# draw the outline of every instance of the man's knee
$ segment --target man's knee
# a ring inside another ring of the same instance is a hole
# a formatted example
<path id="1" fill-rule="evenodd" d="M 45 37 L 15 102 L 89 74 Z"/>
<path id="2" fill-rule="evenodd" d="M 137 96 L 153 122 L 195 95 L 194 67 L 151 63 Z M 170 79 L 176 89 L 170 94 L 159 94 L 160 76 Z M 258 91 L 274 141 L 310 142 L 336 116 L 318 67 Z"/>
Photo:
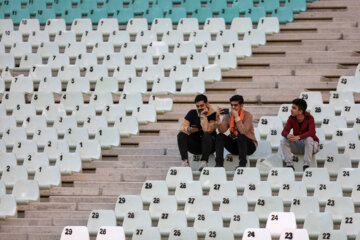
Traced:
<path id="1" fill-rule="evenodd" d="M 188 135 L 182 132 L 179 132 L 177 136 L 178 141 L 180 141 L 187 137 Z"/>
<path id="2" fill-rule="evenodd" d="M 286 137 L 282 137 L 280 141 L 280 144 L 283 145 L 289 144 L 290 142 Z"/>
<path id="3" fill-rule="evenodd" d="M 312 144 L 314 141 L 312 137 L 308 137 L 304 139 L 304 143 L 307 144 Z"/>

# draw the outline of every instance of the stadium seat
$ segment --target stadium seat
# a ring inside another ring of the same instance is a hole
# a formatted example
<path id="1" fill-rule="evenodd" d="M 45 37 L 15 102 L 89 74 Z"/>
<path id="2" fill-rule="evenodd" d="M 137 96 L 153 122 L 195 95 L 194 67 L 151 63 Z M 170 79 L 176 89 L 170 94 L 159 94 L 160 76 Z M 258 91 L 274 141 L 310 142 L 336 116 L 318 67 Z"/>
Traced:
<path id="1" fill-rule="evenodd" d="M 266 197 L 259 197 L 257 200 L 255 207 L 255 212 L 257 216 L 258 216 L 260 221 L 266 221 L 266 219 L 268 219 L 269 214 L 274 211 L 280 212 L 284 212 L 283 205 L 281 198 L 277 196 L 268 196 Z"/>
<path id="2" fill-rule="evenodd" d="M 268 229 L 254 228 L 248 228 L 244 230 L 244 234 L 243 235 L 242 240 L 271 240 L 271 234 Z"/>
<path id="3" fill-rule="evenodd" d="M 47 144 L 45 145 L 44 149 L 44 153 L 46 153 L 48 157 L 49 161 L 54 162 L 58 157 L 61 153 L 67 153 L 69 152 L 69 148 L 68 144 L 66 140 L 49 140 Z"/>
<path id="4" fill-rule="evenodd" d="M 85 44 L 88 47 L 94 47 L 95 44 L 99 42 L 102 42 L 103 40 L 102 32 L 98 30 L 96 31 L 87 31 L 83 34 L 81 39 L 81 43 Z"/>
<path id="5" fill-rule="evenodd" d="M 197 53 L 196 52 L 196 50 L 195 43 L 191 41 L 185 41 L 177 43 L 174 49 L 174 53 L 178 55 L 182 58 L 185 58 L 191 54 Z"/>
<path id="6" fill-rule="evenodd" d="M 147 84 L 145 79 L 141 77 L 136 77 L 132 78 L 128 78 L 125 83 L 123 89 L 123 93 L 127 94 L 140 93 L 146 93 L 147 91 Z"/>
<path id="7" fill-rule="evenodd" d="M 90 239 L 88 229 L 86 226 L 67 226 L 65 227 L 64 227 L 63 231 L 62 231 L 60 240 L 88 240 Z"/>
<path id="8" fill-rule="evenodd" d="M 135 66 L 131 65 L 121 65 L 123 66 L 119 66 L 115 69 L 113 77 L 115 78 L 120 82 L 124 83 L 130 79 L 128 78 L 135 78 L 136 76 L 136 71 Z"/>
<path id="9" fill-rule="evenodd" d="M 344 154 L 348 155 L 350 158 L 352 163 L 353 162 L 359 162 L 360 158 L 359 156 L 360 150 L 360 142 L 358 141 L 348 141 L 346 147 L 345 145 L 345 149 Z"/>
<path id="10" fill-rule="evenodd" d="M 347 128 L 337 128 L 339 129 L 335 129 L 333 135 L 332 140 L 335 141 L 339 149 L 344 149 L 346 146 L 347 142 L 354 141 L 358 141 L 358 135 L 355 129 Z"/>
<path id="11" fill-rule="evenodd" d="M 76 173 L 81 172 L 82 168 L 82 164 L 81 159 L 79 153 L 77 153 L 61 152 L 60 156 L 59 154 L 56 160 L 56 166 L 58 166 L 60 170 L 61 174 L 65 175 L 69 175 L 73 173 Z"/>
<path id="12" fill-rule="evenodd" d="M 90 235 L 96 235 L 98 232 L 99 228 L 103 227 L 104 226 L 116 226 L 116 219 L 115 214 L 113 210 L 92 210 L 88 218 L 87 227 Z"/>
<path id="13" fill-rule="evenodd" d="M 233 181 L 235 182 L 237 189 L 242 191 L 243 190 L 247 187 L 249 183 L 256 183 L 260 182 L 260 174 L 258 169 L 256 168 L 237 168 L 235 171 Z"/>
<path id="14" fill-rule="evenodd" d="M 44 147 L 49 141 L 53 140 L 57 140 L 57 132 L 55 128 L 47 127 L 45 126 L 43 127 L 40 126 L 36 128 L 33 136 L 33 140 L 35 140 L 37 145 L 40 147 Z"/>
<path id="15" fill-rule="evenodd" d="M 218 227 L 216 228 L 210 228 L 206 233 L 205 238 L 206 240 L 215 239 L 226 239 L 233 240 L 234 238 L 234 236 L 232 230 L 228 228 L 224 228 Z"/>
<path id="16" fill-rule="evenodd" d="M 338 92 L 350 92 L 359 93 L 360 91 L 360 83 L 357 78 L 356 78 L 353 76 L 341 76 L 339 79 L 336 90 Z"/>
<path id="17" fill-rule="evenodd" d="M 344 128 L 348 127 L 345 119 L 343 116 L 334 116 L 332 117 L 327 117 L 323 118 L 321 126 L 321 128 L 324 132 L 325 136 L 329 137 L 332 136 L 333 132 L 333 129 Z"/>
<path id="18" fill-rule="evenodd" d="M 134 67 L 138 70 L 141 70 L 147 66 L 152 65 L 153 63 L 153 59 L 151 54 L 149 53 L 140 53 L 133 55 L 131 61 L 131 65 L 136 66 Z"/>
<path id="19" fill-rule="evenodd" d="M 205 91 L 205 83 L 203 79 L 198 77 L 190 77 L 192 78 L 188 78 L 184 79 L 182 83 L 180 92 L 177 94 L 182 95 L 190 95 L 203 94 Z"/>
<path id="20" fill-rule="evenodd" d="M 6 171 L 7 166 L 16 166 L 17 164 L 16 158 L 14 153 L 12 153 L 0 152 L 0 173 L 2 173 L 5 171 Z M 2 185 L 5 183 L 0 180 L 0 196 L 6 193 L 1 190 L 2 189 Z M 5 184 L 4 187 L 5 189 Z"/>
<path id="21" fill-rule="evenodd" d="M 60 135 L 64 135 L 68 130 L 68 129 L 72 128 L 76 128 L 77 127 L 77 123 L 75 117 L 73 116 L 59 116 L 55 122 L 53 126 Z"/>
<path id="22" fill-rule="evenodd" d="M 26 154 L 24 158 L 23 165 L 24 166 L 26 167 L 28 173 L 30 174 L 34 174 L 38 169 L 40 167 L 49 165 L 49 161 L 47 156 L 45 153 L 39 152 L 27 152 L 23 153 Z"/>
<path id="23" fill-rule="evenodd" d="M 352 124 L 354 123 L 359 114 L 358 114 L 360 110 L 360 104 L 349 104 L 345 103 L 343 107 L 341 112 L 341 116 L 343 116 L 346 120 L 347 123 Z"/>
<path id="24" fill-rule="evenodd" d="M 273 190 L 279 190 L 285 182 L 291 181 L 295 181 L 294 173 L 292 169 L 290 168 L 272 168 L 269 172 L 267 180 L 270 184 Z"/>
<path id="25" fill-rule="evenodd" d="M 149 100 L 149 104 L 155 105 L 154 106 L 157 113 L 163 113 L 167 112 L 172 111 L 173 107 L 173 100 L 170 98 L 161 98 L 154 96 L 150 96 Z"/>
<path id="26" fill-rule="evenodd" d="M 320 142 L 319 147 L 319 152 L 315 154 L 316 163 L 317 162 L 324 162 L 329 154 L 336 154 L 338 153 L 338 149 L 337 145 L 335 141 L 323 141 L 325 142 Z"/>
<path id="27" fill-rule="evenodd" d="M 66 114 L 64 106 L 60 103 L 61 104 L 50 104 L 45 107 L 44 108 L 42 114 L 44 116 L 45 116 L 47 121 L 52 123 L 56 121 L 59 118 L 57 117 L 63 116 L 63 118 Z"/>
<path id="28" fill-rule="evenodd" d="M 47 64 L 54 70 L 58 70 L 63 66 L 71 64 L 70 63 L 69 58 L 70 57 L 65 54 L 55 54 L 51 56 L 49 56 Z"/>
<path id="29" fill-rule="evenodd" d="M 13 166 L 7 165 L 2 174 L 2 178 L 1 179 L 4 183 L 7 189 L 8 188 L 13 188 L 13 187 L 17 181 L 22 180 L 27 180 L 28 178 L 28 174 L 25 166 Z"/>
<path id="30" fill-rule="evenodd" d="M 112 43 L 113 43 L 114 47 L 120 47 L 124 43 L 130 42 L 130 39 L 129 32 L 124 30 L 125 31 L 114 31 L 109 35 L 109 39 L 107 40 Z"/>
<path id="31" fill-rule="evenodd" d="M 202 66 L 199 70 L 198 77 L 204 79 L 205 83 L 209 83 L 216 82 L 220 81 L 222 79 L 220 67 L 216 64 L 209 64 L 211 65 Z"/>
<path id="32" fill-rule="evenodd" d="M 270 34 L 279 33 L 280 30 L 279 21 L 277 17 L 267 17 L 263 18 L 260 18 L 257 29 L 263 30 L 266 34 Z"/>
<path id="33" fill-rule="evenodd" d="M 28 93 L 32 93 L 33 91 L 33 82 L 31 78 L 29 77 L 27 77 L 22 74 L 18 75 L 19 76 L 14 77 L 11 83 L 10 92 L 17 92 Z"/>
<path id="34" fill-rule="evenodd" d="M 61 47 L 66 47 L 70 42 L 70 44 L 76 42 L 76 35 L 74 31 L 59 31 L 55 36 L 55 42 Z"/>
<path id="35" fill-rule="evenodd" d="M 280 240 L 284 240 L 290 238 L 294 239 L 295 240 L 301 240 L 301 239 L 305 240 L 309 240 L 309 238 L 307 230 L 303 229 L 285 229 L 280 235 Z"/>
<path id="36" fill-rule="evenodd" d="M 235 41 L 237 42 L 233 42 L 230 46 L 230 51 L 235 54 L 236 57 L 238 58 L 242 58 L 247 57 L 252 55 L 252 51 L 250 42 L 246 41 Z"/>
<path id="37" fill-rule="evenodd" d="M 106 56 L 114 53 L 114 47 L 112 43 L 110 42 L 100 42 L 96 43 L 93 49 L 93 53 L 95 53 L 98 58 L 105 58 Z"/>
<path id="38" fill-rule="evenodd" d="M 172 31 L 172 24 L 171 19 L 163 18 L 155 18 L 152 22 L 151 27 L 151 31 L 153 31 L 157 33 L 157 34 L 161 34 L 161 35 L 167 32 L 168 31 Z"/>
<path id="39" fill-rule="evenodd" d="M 324 120 L 324 119 L 328 118 L 335 117 L 335 112 L 334 107 L 330 104 L 313 104 L 310 111 L 313 116 L 315 120 L 315 123 L 318 124 L 322 123 Z"/>
<path id="40" fill-rule="evenodd" d="M 36 180 L 17 180 L 14 185 L 12 193 L 13 194 L 15 199 L 18 204 L 23 204 L 28 203 L 31 201 L 39 201 L 40 196 L 39 191 L 39 186 Z"/>
<path id="41" fill-rule="evenodd" d="M 191 65 L 187 64 L 178 64 L 180 65 L 175 65 L 171 68 L 169 77 L 174 79 L 177 83 L 181 83 L 184 79 L 189 78 L 193 76 L 193 70 Z M 188 58 L 190 58 L 189 56 Z"/>
<path id="42" fill-rule="evenodd" d="M 45 83 L 47 82 L 45 80 L 50 79 L 52 76 L 51 69 L 49 66 L 45 65 L 34 65 L 30 68 L 30 72 L 29 74 L 33 82 L 41 82 L 43 79 Z M 45 77 L 46 79 L 44 80 Z M 61 90 L 61 85 L 60 88 Z M 40 90 L 39 91 L 40 93 Z"/>
<path id="43" fill-rule="evenodd" d="M 151 94 L 154 95 L 161 95 L 174 94 L 176 90 L 176 86 L 175 79 L 168 77 L 161 77 L 154 81 L 152 88 Z"/>
<path id="44" fill-rule="evenodd" d="M 121 53 L 123 54 L 125 58 L 130 58 L 137 54 L 141 53 L 142 52 L 142 48 L 140 43 L 136 42 L 126 42 L 122 44 L 120 52 Z"/>
<path id="45" fill-rule="evenodd" d="M 61 65 L 58 74 L 58 78 L 63 82 L 67 82 L 71 80 L 73 78 L 79 78 L 80 76 L 80 69 L 78 66 L 74 65 L 63 65 L 62 67 Z"/>
<path id="46" fill-rule="evenodd" d="M 183 38 L 183 33 L 179 30 L 173 30 L 171 31 L 167 31 L 167 32 L 163 34 L 162 41 L 163 41 L 170 46 L 174 46 L 183 41 L 184 37 Z"/>
<path id="47" fill-rule="evenodd" d="M 133 234 L 139 226 L 142 226 L 143 228 L 147 228 L 151 227 L 151 219 L 150 215 L 148 211 L 131 211 L 126 214 L 126 215 L 123 222 L 123 225 L 122 225 L 124 229 L 126 234 Z"/>
<path id="48" fill-rule="evenodd" d="M 99 128 L 96 134 L 95 139 L 98 140 L 102 149 L 109 149 L 112 147 L 116 147 L 120 145 L 120 134 L 118 130 L 116 128 L 112 127 L 107 127 L 103 128 Z"/>
<path id="49" fill-rule="evenodd" d="M 211 185 L 210 188 L 209 195 L 213 203 L 213 204 L 218 205 L 222 202 L 224 196 L 225 197 L 233 197 L 237 196 L 237 190 L 234 182 L 223 182 L 221 183 L 214 183 L 212 187 Z"/>
<path id="50" fill-rule="evenodd" d="M 158 227 L 160 231 L 161 235 L 169 235 L 173 228 L 185 228 L 187 225 L 186 217 L 184 212 L 183 211 L 179 211 L 167 212 L 166 211 L 162 213 L 158 223 Z"/>
<path id="51" fill-rule="evenodd" d="M 20 31 L 16 31 L 10 30 L 9 31 L 5 31 L 2 35 L 1 43 L 6 47 L 10 47 L 11 46 L 15 43 L 21 43 L 23 41 L 22 38 L 22 33 Z M 4 54 L 4 53 L 5 52 L 1 53 Z"/>
<path id="52" fill-rule="evenodd" d="M 285 212 L 271 212 L 267 218 L 266 229 L 268 229 L 273 237 L 279 237 L 282 233 L 283 231 L 291 229 L 294 230 L 296 229 L 296 222 L 294 213 L 290 212 L 289 213 Z"/>
<path id="53" fill-rule="evenodd" d="M 329 182 L 329 174 L 327 169 L 325 168 L 309 168 L 305 170 L 303 174 L 302 180 L 306 185 L 307 189 L 315 189 L 318 184 Z"/>
<path id="54" fill-rule="evenodd" d="M 157 65 L 149 64 L 151 65 L 145 66 L 142 70 L 142 76 L 146 81 L 151 83 L 155 81 L 156 79 L 160 77 L 164 77 L 164 70 L 161 66 Z"/>
<path id="55" fill-rule="evenodd" d="M 271 187 L 269 183 L 270 182 L 260 181 L 262 182 L 253 183 L 249 183 L 246 187 L 244 191 L 243 196 L 245 196 L 247 198 L 248 204 L 256 204 L 259 198 L 262 197 L 270 197 L 271 195 Z"/>
<path id="56" fill-rule="evenodd" d="M 216 211 L 209 211 L 207 212 L 201 212 L 198 214 L 197 215 L 194 222 L 194 227 L 198 234 L 198 236 L 205 236 L 205 235 L 208 230 L 208 229 L 213 228 L 221 227 L 223 226 L 222 222 L 222 218 L 220 213 Z"/>
<path id="57" fill-rule="evenodd" d="M 121 117 L 116 121 L 114 126 L 117 127 L 120 133 L 120 137 L 128 137 L 131 135 L 136 135 L 139 133 L 139 129 L 138 124 L 136 117 L 132 117 L 128 116 L 126 117 Z"/>
<path id="58" fill-rule="evenodd" d="M 282 7 L 279 7 L 273 10 L 275 11 L 272 12 L 272 16 L 278 18 L 280 24 L 285 24 L 291 22 L 295 21 L 294 20 L 293 12 L 291 8 L 286 6 Z"/>
<path id="59" fill-rule="evenodd" d="M 331 214 L 334 222 L 341 222 L 343 215 L 347 214 L 351 214 L 354 213 L 354 205 L 352 199 L 349 197 L 332 197 L 327 200 L 325 208 L 325 212 L 327 212 Z"/>
<path id="60" fill-rule="evenodd" d="M 63 104 L 66 111 L 72 111 L 74 110 L 76 105 L 84 104 L 83 99 L 82 93 L 80 92 L 66 92 L 66 93 L 62 95 L 60 102 L 61 103 Z"/>
<path id="61" fill-rule="evenodd" d="M 297 197 L 306 197 L 307 195 L 307 191 L 306 187 L 304 183 L 299 181 L 285 181 L 280 187 L 278 196 L 279 196 L 282 198 L 284 205 L 288 205 L 293 204 L 293 199 Z"/>
<path id="62" fill-rule="evenodd" d="M 166 180 L 166 181 L 168 188 L 173 190 L 178 186 L 180 182 L 185 183 L 193 180 L 192 172 L 190 168 L 176 167 L 170 167 L 167 173 Z"/>
<path id="63" fill-rule="evenodd" d="M 119 103 L 120 104 L 113 104 L 105 106 L 104 111 L 103 109 L 102 115 L 107 119 L 108 123 L 113 123 L 120 117 L 122 117 L 126 116 L 125 107 L 123 104 Z"/>
<path id="64" fill-rule="evenodd" d="M 17 209 L 16 202 L 14 197 L 15 196 L 11 194 L 7 195 L 3 194 L 5 195 L 0 195 L 0 219 L 4 219 L 10 217 L 15 217 L 17 214 Z"/>
<path id="65" fill-rule="evenodd" d="M 128 212 L 132 212 L 141 211 L 143 210 L 143 205 L 141 197 L 137 195 L 120 195 L 117 199 L 115 206 L 115 214 L 117 219 L 123 220 L 125 216 L 126 216 Z"/>
<path id="66" fill-rule="evenodd" d="M 348 213 L 343 215 L 340 226 L 340 230 L 341 230 L 350 238 L 356 238 L 357 234 L 358 236 L 359 230 L 358 232 L 360 225 L 360 214 L 358 213 Z"/>
<path id="67" fill-rule="evenodd" d="M 306 216 L 304 223 L 304 230 L 305 228 L 308 232 L 309 234 L 309 238 L 318 236 L 322 231 L 332 230 L 333 228 L 333 222 L 330 213 L 324 212 L 326 213 L 311 213 Z"/>
<path id="68" fill-rule="evenodd" d="M 210 197 L 208 196 L 196 195 L 198 196 L 191 196 L 186 200 L 185 205 L 184 211 L 188 219 L 193 220 L 195 219 L 200 212 L 203 212 L 212 211 L 212 203 Z"/>
<path id="69" fill-rule="evenodd" d="M 213 186 L 214 183 L 221 183 L 226 182 L 226 173 L 224 168 L 216 168 L 206 167 L 208 168 L 204 168 L 201 172 L 199 181 L 200 181 L 203 188 L 204 189 L 208 189 Z"/>
<path id="70" fill-rule="evenodd" d="M 307 10 L 306 1 L 307 0 L 288 0 L 285 2 L 285 6 L 287 6 L 291 8 L 294 13 L 296 13 L 303 12 Z"/>
<path id="71" fill-rule="evenodd" d="M 55 166 L 41 166 L 36 170 L 34 180 L 36 180 L 38 182 L 40 190 L 41 189 L 47 189 L 53 186 L 60 186 L 61 184 L 61 175 L 59 167 Z"/>
<path id="72" fill-rule="evenodd" d="M 146 18 L 148 23 L 150 24 L 154 22 L 154 20 L 159 19 L 163 17 L 164 13 L 163 9 L 159 7 L 153 6 L 152 8 L 148 8 L 144 13 L 143 17 Z"/>
<path id="73" fill-rule="evenodd" d="M 5 92 L 4 96 L 3 94 L 2 104 L 6 106 L 4 107 L 8 110 L 14 110 L 15 108 L 19 108 L 16 106 L 21 106 L 25 105 L 25 101 L 24 94 L 23 92 Z"/>
<path id="74" fill-rule="evenodd" d="M 88 116 L 86 120 L 84 122 L 84 126 L 82 127 L 86 128 L 87 131 L 90 136 L 94 136 L 99 130 L 101 128 L 107 128 L 107 121 L 105 117 L 103 116 Z"/>
<path id="75" fill-rule="evenodd" d="M 14 56 L 13 54 L 9 53 L 0 53 L 0 69 L 4 69 L 9 68 L 13 69 L 15 65 Z"/>
<path id="76" fill-rule="evenodd" d="M 125 240 L 125 233 L 122 227 L 110 226 L 101 226 L 98 231 L 96 240 L 109 240 L 114 239 Z"/>
<path id="77" fill-rule="evenodd" d="M 16 128 L 11 128 L 5 129 L 4 134 L 3 132 L 2 138 L 3 142 L 9 147 L 14 145 L 17 141 L 22 140 L 26 140 L 27 138 L 26 133 L 26 129 L 21 127 L 14 127 Z"/>
<path id="78" fill-rule="evenodd" d="M 246 212 L 248 211 L 248 207 L 247 202 L 245 197 L 236 195 L 234 196 L 230 196 L 224 195 L 220 203 L 219 212 L 221 213 L 222 217 L 226 222 L 230 220 L 230 222 L 233 217 L 234 213 L 239 213 Z"/>
<path id="79" fill-rule="evenodd" d="M 156 227 L 150 227 L 146 228 L 138 228 L 135 230 L 131 239 L 134 240 L 143 240 L 150 239 L 157 240 L 161 240 L 161 237 L 159 229 Z"/>
<path id="80" fill-rule="evenodd" d="M 336 114 L 337 113 L 339 113 L 344 110 L 343 109 L 344 105 L 350 105 L 354 104 L 354 99 L 353 92 L 349 91 L 330 91 L 330 95 L 329 104 L 331 104 L 334 106 Z"/>
<path id="81" fill-rule="evenodd" d="M 215 55 L 215 59 L 214 63 L 218 65 L 221 69 L 222 70 L 236 69 L 237 65 L 237 60 L 235 54 L 231 52 L 226 52 L 219 54 L 216 57 Z"/>
<path id="82" fill-rule="evenodd" d="M 126 29 L 129 33 L 135 35 L 140 32 L 142 31 L 146 31 L 148 29 L 148 25 L 146 19 L 144 18 L 133 18 L 129 20 L 127 24 Z"/>
<path id="83" fill-rule="evenodd" d="M 219 32 L 223 30 L 225 30 L 225 20 L 222 18 L 208 18 L 205 23 L 204 28 L 204 30 L 206 30 L 210 32 L 212 34 L 217 34 L 217 32 Z"/>
<path id="84" fill-rule="evenodd" d="M 165 181 L 145 181 L 143 184 L 141 191 L 141 197 L 144 203 L 148 204 L 149 203 L 153 200 L 154 197 L 165 196 L 163 195 L 168 195 L 168 189 Z"/>
<path id="85" fill-rule="evenodd" d="M 74 20 L 71 25 L 71 31 L 75 33 L 77 35 L 81 35 L 85 33 L 87 31 L 91 31 L 92 29 L 92 23 L 90 18 L 85 19 L 79 18 L 78 19 L 74 19 Z"/>
<path id="86" fill-rule="evenodd" d="M 234 212 L 234 213 L 231 219 L 229 228 L 231 229 L 236 237 L 241 236 L 242 236 L 246 229 L 253 227 L 259 228 L 260 227 L 259 222 L 259 220 L 255 212 Z"/>
<path id="87" fill-rule="evenodd" d="M 278 117 L 282 120 L 283 124 L 285 124 L 290 116 L 291 114 L 291 110 L 292 104 L 282 104 L 279 109 L 278 113 Z"/>
<path id="88" fill-rule="evenodd" d="M 276 128 L 270 128 L 268 133 L 266 137 L 266 141 L 270 142 L 272 149 L 274 149 L 276 150 L 280 148 L 280 142 L 282 138 L 281 131 L 282 133 L 282 129 Z"/>
<path id="89" fill-rule="evenodd" d="M 280 118 L 276 116 L 277 117 L 270 117 L 264 116 L 260 118 L 258 128 L 261 137 L 262 136 L 266 136 L 268 133 L 270 128 L 276 128 L 281 129 L 284 127 Z"/>
<path id="90" fill-rule="evenodd" d="M 332 197 L 340 197 L 342 196 L 342 192 L 341 185 L 337 182 L 329 182 L 323 181 L 323 183 L 319 183 L 316 187 L 314 193 L 314 198 L 315 196 L 318 200 L 320 205 L 325 205 L 328 199 Z"/>
<path id="91" fill-rule="evenodd" d="M 324 167 L 327 168 L 330 175 L 331 176 L 337 176 L 338 170 L 342 168 L 350 168 L 351 166 L 351 162 L 350 157 L 346 154 L 329 154 L 327 157 L 327 159 L 325 161 Z"/>
<path id="92" fill-rule="evenodd" d="M 177 26 L 177 30 L 183 33 L 184 34 L 190 34 L 190 36 L 194 35 L 191 33 L 196 32 L 199 30 L 199 23 L 197 18 L 181 18 Z"/>
<path id="93" fill-rule="evenodd" d="M 177 205 L 176 198 L 173 196 L 168 196 L 162 195 L 164 196 L 158 196 L 160 197 L 155 196 L 150 203 L 149 210 L 149 212 L 152 218 L 157 220 L 160 219 L 168 220 L 167 215 L 164 214 L 169 214 L 174 213 L 177 209 Z M 185 219 L 185 215 L 184 213 L 184 217 Z"/>
<path id="94" fill-rule="evenodd" d="M 290 211 L 294 213 L 296 217 L 296 221 L 299 222 L 304 222 L 305 219 L 308 214 L 313 213 L 318 213 L 320 212 L 319 203 L 316 197 L 309 197 L 305 195 L 306 196 L 296 196 L 291 200 L 291 204 Z"/>
<path id="95" fill-rule="evenodd" d="M 170 231 L 169 236 L 169 240 L 176 240 L 185 239 L 194 240 L 198 239 L 197 236 L 197 234 L 194 228 L 192 227 L 184 227 L 182 228 L 174 228 Z"/>
<path id="96" fill-rule="evenodd" d="M 76 147 L 76 152 L 78 152 L 79 153 L 82 160 L 83 161 L 101 160 L 101 148 L 100 144 L 98 140 L 83 140 L 79 142 L 78 143 Z"/>
<path id="97" fill-rule="evenodd" d="M 192 67 L 192 69 L 198 69 L 202 67 L 203 66 L 208 65 L 208 57 L 207 53 L 202 52 L 200 53 L 193 53 L 187 56 L 186 64 Z M 192 77 L 191 75 L 190 77 Z M 184 77 L 183 79 L 185 79 Z"/>
<path id="98" fill-rule="evenodd" d="M 170 18 L 173 24 L 177 25 L 182 18 L 186 18 L 186 9 L 182 7 L 177 7 L 179 8 L 172 8 L 165 12 L 165 18 Z"/>
<path id="99" fill-rule="evenodd" d="M 40 29 L 40 27 L 39 20 L 35 18 L 36 19 L 22 19 L 19 26 L 19 31 L 24 35 L 29 35 L 33 32 L 35 31 L 39 31 Z"/>
<path id="100" fill-rule="evenodd" d="M 103 63 L 107 68 L 109 70 L 113 70 L 117 68 L 119 66 L 124 66 L 125 64 L 125 58 L 123 54 L 119 53 L 112 53 L 114 54 L 110 54 L 104 57 Z"/>
<path id="101" fill-rule="evenodd" d="M 202 189 L 201 185 L 199 181 L 186 181 L 182 182 L 178 182 L 177 186 L 176 184 L 175 195 L 176 199 L 179 204 L 185 204 L 185 202 L 187 202 L 189 197 L 193 197 L 202 196 Z M 188 204 L 193 204 L 191 200 Z"/>
<path id="102" fill-rule="evenodd" d="M 318 240 L 324 239 L 324 238 L 332 240 L 346 240 L 347 238 L 346 234 L 341 230 L 328 230 L 326 231 L 321 231 L 318 237 Z"/>

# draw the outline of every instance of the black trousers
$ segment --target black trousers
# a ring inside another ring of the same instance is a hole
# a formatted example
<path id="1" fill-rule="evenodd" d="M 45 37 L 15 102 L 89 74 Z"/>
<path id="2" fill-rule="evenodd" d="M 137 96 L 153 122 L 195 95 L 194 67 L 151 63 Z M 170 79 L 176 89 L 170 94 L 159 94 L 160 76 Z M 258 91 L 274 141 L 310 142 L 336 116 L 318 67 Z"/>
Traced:
<path id="1" fill-rule="evenodd" d="M 192 134 L 188 135 L 180 131 L 177 137 L 178 146 L 182 160 L 187 159 L 188 159 L 188 152 L 192 153 L 193 154 L 202 154 L 202 161 L 208 161 L 209 157 L 211 153 L 215 152 L 215 137 L 210 134 L 211 133 L 206 133 L 202 136 Z"/>
<path id="2" fill-rule="evenodd" d="M 242 166 L 246 166 L 247 162 L 246 156 L 254 153 L 256 149 L 256 146 L 251 139 L 242 134 L 239 134 L 235 139 L 222 133 L 221 133 L 217 135 L 216 140 L 216 160 L 217 164 L 223 165 L 224 159 L 223 154 L 224 156 L 224 148 L 225 148 L 232 154 L 239 155 L 239 165 Z"/>

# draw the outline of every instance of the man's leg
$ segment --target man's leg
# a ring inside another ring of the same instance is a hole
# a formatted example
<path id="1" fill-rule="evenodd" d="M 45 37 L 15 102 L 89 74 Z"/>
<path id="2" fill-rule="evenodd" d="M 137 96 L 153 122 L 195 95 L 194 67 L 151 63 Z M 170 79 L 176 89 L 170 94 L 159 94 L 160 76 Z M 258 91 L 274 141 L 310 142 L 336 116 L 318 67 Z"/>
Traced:
<path id="1" fill-rule="evenodd" d="M 222 133 L 219 133 L 216 138 L 215 144 L 216 156 L 216 166 L 222 167 L 224 163 L 224 149 L 226 146 L 228 150 L 229 141 L 228 138 L 229 137 Z"/>
<path id="2" fill-rule="evenodd" d="M 179 152 L 180 152 L 181 158 L 184 162 L 184 166 L 187 165 L 188 165 L 188 143 L 189 135 L 186 134 L 182 132 L 179 132 L 177 136 L 177 140 Z"/>
<path id="3" fill-rule="evenodd" d="M 318 142 L 314 141 L 312 137 L 307 137 L 309 138 L 304 139 L 305 150 L 304 151 L 304 167 L 307 166 L 307 167 L 310 166 L 313 159 L 313 154 L 318 152 Z"/>
<path id="4" fill-rule="evenodd" d="M 239 154 L 239 166 L 241 167 L 245 167 L 247 163 L 247 159 L 248 145 L 247 137 L 245 135 L 241 134 L 240 133 L 237 137 L 237 147 Z"/>
<path id="5" fill-rule="evenodd" d="M 207 132 L 206 131 L 201 139 L 201 143 L 202 159 L 200 160 L 208 162 L 209 156 L 211 153 L 213 146 L 213 136 L 209 133 Z"/>

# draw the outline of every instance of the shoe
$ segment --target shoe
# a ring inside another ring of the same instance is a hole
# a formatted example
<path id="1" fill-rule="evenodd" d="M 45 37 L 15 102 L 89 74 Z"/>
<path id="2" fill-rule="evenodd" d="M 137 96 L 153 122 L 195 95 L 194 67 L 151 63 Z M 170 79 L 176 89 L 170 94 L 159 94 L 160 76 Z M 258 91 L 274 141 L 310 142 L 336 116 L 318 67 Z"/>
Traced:
<path id="1" fill-rule="evenodd" d="M 223 163 L 217 162 L 216 163 L 215 167 L 224 167 Z"/>
<path id="2" fill-rule="evenodd" d="M 285 167 L 292 168 L 295 173 L 295 169 L 294 166 L 287 166 Z"/>
<path id="3" fill-rule="evenodd" d="M 207 161 L 202 161 L 201 165 L 200 166 L 199 171 L 202 171 L 203 169 L 203 168 L 207 167 Z"/>
<path id="4" fill-rule="evenodd" d="M 190 161 L 184 161 L 183 160 L 182 167 L 190 167 L 189 162 Z"/>
<path id="5" fill-rule="evenodd" d="M 308 168 L 310 167 L 306 165 L 303 166 L 303 171 L 304 171 Z"/>

